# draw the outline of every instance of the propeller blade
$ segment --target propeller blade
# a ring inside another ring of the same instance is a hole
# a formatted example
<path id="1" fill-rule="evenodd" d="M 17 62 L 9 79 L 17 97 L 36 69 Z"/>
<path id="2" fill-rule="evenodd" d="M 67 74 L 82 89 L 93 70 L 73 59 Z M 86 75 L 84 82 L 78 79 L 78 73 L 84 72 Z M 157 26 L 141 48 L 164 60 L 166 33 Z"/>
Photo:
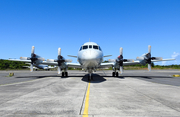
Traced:
<path id="1" fill-rule="evenodd" d="M 61 69 L 59 65 L 58 68 L 58 74 L 61 74 Z"/>
<path id="2" fill-rule="evenodd" d="M 31 54 L 34 54 L 34 51 L 35 47 L 33 45 L 32 47 Z"/>
<path id="3" fill-rule="evenodd" d="M 33 72 L 33 64 L 31 64 L 30 68 L 30 72 Z"/>
<path id="4" fill-rule="evenodd" d="M 123 68 L 124 67 L 120 66 L 120 71 L 122 75 L 123 72 Z"/>
<path id="5" fill-rule="evenodd" d="M 148 64 L 148 71 L 151 71 L 151 64 Z"/>
<path id="6" fill-rule="evenodd" d="M 28 57 L 20 57 L 21 60 L 28 60 Z"/>
<path id="7" fill-rule="evenodd" d="M 140 56 L 142 57 L 138 57 L 135 59 L 140 60 L 144 60 L 144 57 Z"/>
<path id="8" fill-rule="evenodd" d="M 148 49 L 148 53 L 151 53 L 151 46 L 149 44 Z"/>
<path id="9" fill-rule="evenodd" d="M 121 46 L 120 51 L 120 55 L 123 55 L 123 48 Z"/>
<path id="10" fill-rule="evenodd" d="M 58 55 L 61 55 L 61 48 L 58 48 Z"/>
<path id="11" fill-rule="evenodd" d="M 47 62 L 54 62 L 54 59 L 47 59 Z"/>

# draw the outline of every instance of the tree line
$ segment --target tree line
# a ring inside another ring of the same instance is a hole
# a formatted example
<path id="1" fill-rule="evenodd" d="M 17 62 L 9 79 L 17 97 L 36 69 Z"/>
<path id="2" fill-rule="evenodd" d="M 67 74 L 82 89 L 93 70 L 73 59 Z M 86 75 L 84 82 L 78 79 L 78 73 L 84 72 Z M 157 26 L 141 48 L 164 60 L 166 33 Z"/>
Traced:
<path id="1" fill-rule="evenodd" d="M 13 69 L 26 69 L 24 68 L 22 67 L 24 66 L 29 66 L 23 62 L 13 61 L 4 60 L 0 60 L 0 70 Z"/>

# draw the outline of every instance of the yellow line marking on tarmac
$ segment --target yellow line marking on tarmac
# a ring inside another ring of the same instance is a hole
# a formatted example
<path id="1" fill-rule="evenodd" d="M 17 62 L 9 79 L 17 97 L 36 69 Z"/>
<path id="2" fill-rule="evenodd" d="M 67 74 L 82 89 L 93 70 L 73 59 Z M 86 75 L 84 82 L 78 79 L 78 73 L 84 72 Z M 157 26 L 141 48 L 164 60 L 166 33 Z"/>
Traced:
<path id="1" fill-rule="evenodd" d="M 88 117 L 88 112 L 89 104 L 89 100 L 90 86 L 90 81 L 88 84 L 88 87 L 86 95 L 85 106 L 84 110 L 83 117 Z"/>

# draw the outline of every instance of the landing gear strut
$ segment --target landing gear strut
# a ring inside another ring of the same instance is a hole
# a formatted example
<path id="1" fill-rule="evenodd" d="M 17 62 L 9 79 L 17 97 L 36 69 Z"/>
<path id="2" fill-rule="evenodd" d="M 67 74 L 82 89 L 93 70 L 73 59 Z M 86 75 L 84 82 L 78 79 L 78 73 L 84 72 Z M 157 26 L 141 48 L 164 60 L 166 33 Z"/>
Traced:
<path id="1" fill-rule="evenodd" d="M 88 75 L 88 81 L 94 80 L 93 79 L 93 77 L 91 73 L 89 74 Z"/>

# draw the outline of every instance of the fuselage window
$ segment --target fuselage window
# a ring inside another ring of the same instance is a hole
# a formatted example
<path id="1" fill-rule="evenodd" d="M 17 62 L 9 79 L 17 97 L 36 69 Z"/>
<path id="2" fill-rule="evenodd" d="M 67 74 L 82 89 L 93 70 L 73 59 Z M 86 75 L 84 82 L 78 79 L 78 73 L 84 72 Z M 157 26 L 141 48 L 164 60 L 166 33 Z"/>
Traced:
<path id="1" fill-rule="evenodd" d="M 92 47 L 92 45 L 89 45 L 90 50 Z"/>
<path id="2" fill-rule="evenodd" d="M 84 47 L 83 45 L 83 50 L 86 49 L 88 49 L 88 46 L 86 44 Z"/>
<path id="3" fill-rule="evenodd" d="M 79 51 L 83 50 L 82 49 L 82 45 L 81 47 Z"/>
<path id="4" fill-rule="evenodd" d="M 93 49 L 98 49 L 98 46 L 94 45 L 93 44 Z"/>

